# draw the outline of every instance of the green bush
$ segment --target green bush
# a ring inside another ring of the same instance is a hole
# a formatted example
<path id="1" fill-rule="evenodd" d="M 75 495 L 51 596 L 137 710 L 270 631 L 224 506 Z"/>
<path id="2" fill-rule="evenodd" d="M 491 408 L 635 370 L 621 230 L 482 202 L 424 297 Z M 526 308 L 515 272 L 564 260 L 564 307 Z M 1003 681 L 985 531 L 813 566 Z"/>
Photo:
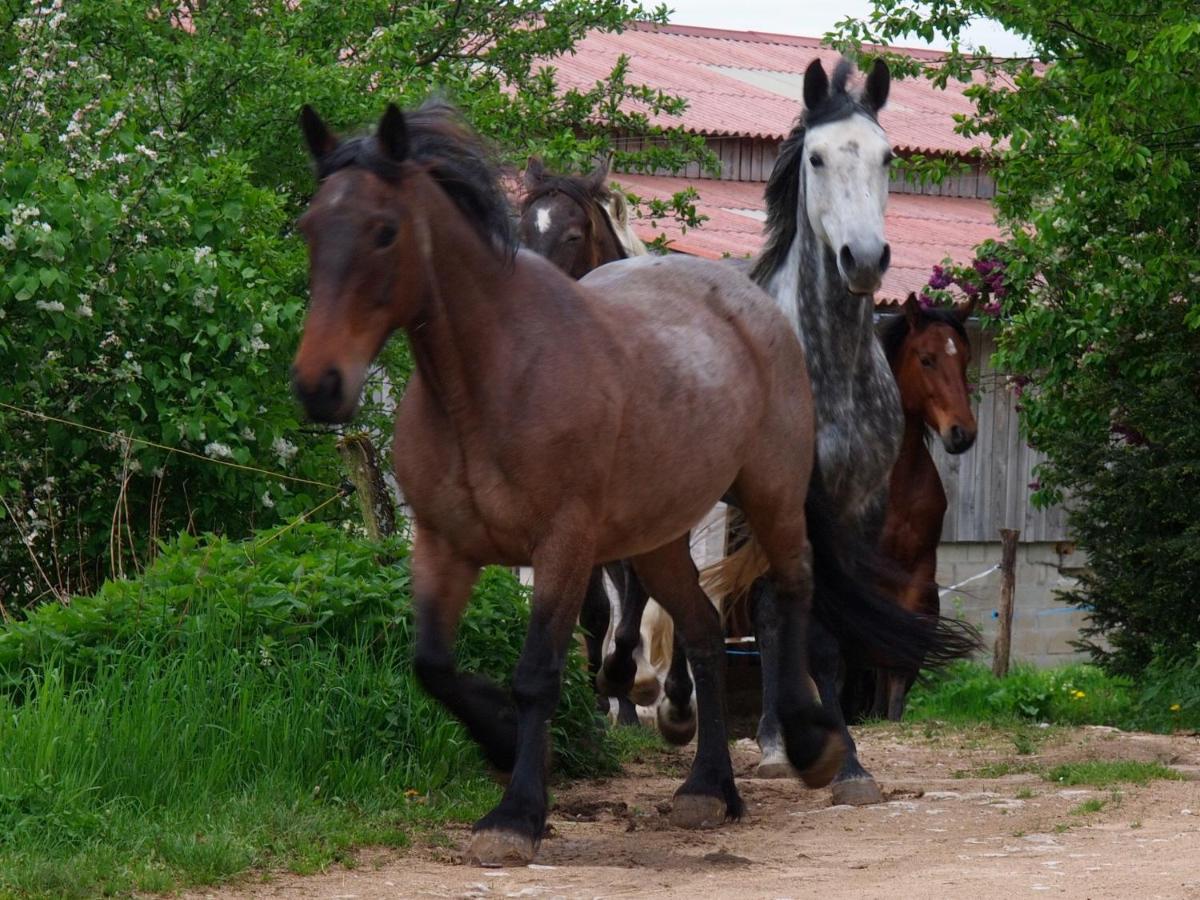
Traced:
<path id="1" fill-rule="evenodd" d="M 957 723 L 994 722 L 1041 722 L 1066 725 L 1108 725 L 1129 729 L 1165 732 L 1200 728 L 1200 657 L 1189 664 L 1155 664 L 1139 680 L 1110 675 L 1096 665 L 1079 664 L 1050 669 L 1016 666 L 1005 679 L 997 679 L 986 666 L 962 662 L 925 677 L 913 688 L 905 715 L 912 720 L 938 720 Z"/>
<path id="2" fill-rule="evenodd" d="M 539 151 L 555 164 L 582 166 L 611 149 L 615 135 L 649 137 L 642 150 L 617 152 L 620 164 L 650 170 L 715 160 L 701 138 L 656 123 L 683 110 L 685 102 L 628 82 L 627 60 L 588 90 L 558 91 L 552 69 L 536 62 L 566 52 L 591 28 L 611 31 L 649 13 L 630 0 L 570 0 L 498 4 L 481 0 L 432 0 L 418 4 L 371 0 L 347 4 L 243 0 L 177 5 L 147 0 L 13 0 L 0 6 L 0 372 L 0 480 L 0 603 L 12 609 L 57 595 L 91 593 L 108 577 L 144 567 L 159 535 L 216 530 L 235 539 L 320 503 L 328 489 L 213 465 L 210 460 L 255 465 L 326 483 L 337 480 L 329 432 L 302 428 L 286 384 L 307 292 L 305 251 L 292 225 L 314 186 L 296 120 L 301 104 L 310 102 L 341 129 L 373 123 L 388 100 L 412 105 L 437 88 L 451 95 L 478 130 L 502 146 L 512 162 Z M 412 364 L 399 340 L 384 353 L 372 375 L 372 398 L 403 384 Z M 375 436 L 384 436 L 382 404 L 369 404 L 362 418 Z M 38 417 L 38 413 L 101 429 L 109 438 Z M 125 438 L 137 437 L 202 457 L 172 453 Z"/>
<path id="3" fill-rule="evenodd" d="M 498 797 L 478 750 L 462 728 L 419 688 L 411 669 L 412 624 L 405 547 L 399 540 L 380 547 L 331 526 L 298 526 L 263 546 L 218 539 L 181 538 L 138 580 L 108 583 L 96 595 L 38 608 L 26 619 L 0 627 L 0 893 L 18 886 L 52 895 L 94 895 L 96 884 L 52 885 L 46 859 L 87 858 L 90 878 L 111 877 L 117 861 L 142 873 L 121 875 L 133 885 L 154 885 L 153 871 L 192 881 L 218 878 L 280 856 L 282 846 L 316 842 L 322 829 L 339 829 L 344 843 L 384 840 L 423 817 L 475 817 Z M 461 665 L 507 682 L 518 658 L 528 619 L 527 593 L 506 569 L 488 569 L 477 586 L 460 634 L 458 654 Z M 572 775 L 611 773 L 616 767 L 616 749 L 598 716 L 589 677 L 573 651 L 552 733 L 557 770 Z M 377 558 L 385 553 L 398 561 L 383 566 Z"/>

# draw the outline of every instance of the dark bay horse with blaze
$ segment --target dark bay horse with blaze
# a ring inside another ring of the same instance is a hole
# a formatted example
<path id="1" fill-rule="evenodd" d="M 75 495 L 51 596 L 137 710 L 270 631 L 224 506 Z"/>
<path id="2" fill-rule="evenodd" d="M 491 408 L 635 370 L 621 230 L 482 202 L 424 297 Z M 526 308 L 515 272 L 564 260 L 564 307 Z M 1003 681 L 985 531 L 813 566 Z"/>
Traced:
<path id="1" fill-rule="evenodd" d="M 770 566 L 785 643 L 778 713 L 789 758 L 810 786 L 829 783 L 845 749 L 827 713 L 804 692 L 811 570 L 838 540 L 836 519 L 809 520 L 805 510 L 814 446 L 812 401 L 803 351 L 783 316 L 753 283 L 730 267 L 697 259 L 648 257 L 603 266 L 577 284 L 540 256 L 513 248 L 508 206 L 484 147 L 449 107 L 434 102 L 407 114 L 390 105 L 374 134 L 341 142 L 307 106 L 300 117 L 320 185 L 299 224 L 309 249 L 311 302 L 292 372 L 293 389 L 311 419 L 343 423 L 355 414 L 367 369 L 394 330 L 406 332 L 417 365 L 397 411 L 393 457 L 396 477 L 415 515 L 412 569 L 416 624 L 415 671 L 424 688 L 461 720 L 493 765 L 512 774 L 499 805 L 476 824 L 468 857 L 485 865 L 530 862 L 546 825 L 547 723 L 558 702 L 563 666 L 589 576 L 595 564 L 629 557 L 640 579 L 676 621 L 692 664 L 699 708 L 698 748 L 691 772 L 674 797 L 672 822 L 696 828 L 739 816 L 744 809 L 733 779 L 722 704 L 724 645 L 718 616 L 700 587 L 685 535 L 727 491 L 734 490 Z M 535 578 L 529 627 L 510 694 L 491 681 L 456 669 L 453 647 L 458 625 L 482 565 L 533 565 Z"/>
<path id="2" fill-rule="evenodd" d="M 918 615 L 937 616 L 941 610 L 936 581 L 937 556 L 947 504 L 945 492 L 927 443 L 932 432 L 937 434 L 948 454 L 963 454 L 973 445 L 978 427 L 970 403 L 967 372 L 972 352 L 964 325 L 973 308 L 974 302 L 955 309 L 921 308 L 915 295 L 910 294 L 900 314 L 885 325 L 879 339 L 898 386 L 904 417 L 904 430 L 899 455 L 891 474 L 886 517 L 881 542 L 882 553 L 897 564 L 906 577 L 896 597 L 900 607 Z M 877 672 L 874 714 L 898 721 L 902 717 L 907 694 L 920 668 L 884 668 Z"/>

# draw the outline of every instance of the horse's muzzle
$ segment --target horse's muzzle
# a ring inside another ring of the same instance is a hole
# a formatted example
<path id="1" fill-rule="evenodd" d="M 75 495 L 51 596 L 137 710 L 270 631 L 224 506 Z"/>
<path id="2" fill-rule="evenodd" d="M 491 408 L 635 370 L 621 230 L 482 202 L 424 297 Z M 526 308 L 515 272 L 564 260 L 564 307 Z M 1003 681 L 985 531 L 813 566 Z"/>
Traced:
<path id="1" fill-rule="evenodd" d="M 953 425 L 948 431 L 941 434 L 942 443 L 946 451 L 951 454 L 962 454 L 972 447 L 976 438 L 976 432 L 968 430 L 958 425 Z"/>
<path id="2" fill-rule="evenodd" d="M 353 413 L 353 406 L 346 403 L 344 380 L 338 369 L 330 367 L 314 382 L 305 381 L 293 365 L 292 374 L 292 383 L 293 393 L 304 408 L 306 414 L 312 421 L 328 423 L 341 423 L 349 420 Z"/>

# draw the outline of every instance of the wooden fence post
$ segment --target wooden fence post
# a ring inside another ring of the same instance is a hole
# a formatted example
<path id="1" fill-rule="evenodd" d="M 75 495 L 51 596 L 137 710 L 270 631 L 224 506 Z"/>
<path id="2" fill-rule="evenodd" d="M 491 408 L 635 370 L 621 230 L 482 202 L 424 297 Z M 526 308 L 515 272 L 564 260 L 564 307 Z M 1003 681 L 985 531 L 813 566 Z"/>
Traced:
<path id="1" fill-rule="evenodd" d="M 355 487 L 367 532 L 373 540 L 392 535 L 395 530 L 395 511 L 391 495 L 381 473 L 376 452 L 370 439 L 363 432 L 345 436 L 338 441 L 337 448 L 348 471 L 349 478 Z"/>
<path id="2" fill-rule="evenodd" d="M 997 639 L 995 643 L 992 670 L 995 676 L 1001 678 L 1007 676 L 1010 659 L 1012 624 L 1014 607 L 1016 554 L 1020 531 L 1009 529 L 1001 529 L 1002 550 L 1001 573 L 1002 577 Z"/>

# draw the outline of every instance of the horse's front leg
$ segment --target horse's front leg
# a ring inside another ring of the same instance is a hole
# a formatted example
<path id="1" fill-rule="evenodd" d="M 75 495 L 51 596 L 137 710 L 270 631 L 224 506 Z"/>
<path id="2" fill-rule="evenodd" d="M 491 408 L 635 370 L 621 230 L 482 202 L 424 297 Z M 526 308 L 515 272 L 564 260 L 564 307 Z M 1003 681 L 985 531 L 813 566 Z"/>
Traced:
<path id="1" fill-rule="evenodd" d="M 478 566 L 462 558 L 430 528 L 422 526 L 418 529 L 412 557 L 412 566 L 416 627 L 414 670 L 423 688 L 461 721 L 479 745 L 490 763 L 502 772 L 511 770 L 516 756 L 517 722 L 511 698 L 501 687 L 485 677 L 459 671 L 455 665 L 454 646 L 457 629 L 479 571 Z"/>
<path id="2" fill-rule="evenodd" d="M 546 779 L 549 721 L 558 703 L 565 660 L 588 581 L 593 555 L 593 542 L 587 538 L 586 526 L 572 529 L 560 526 L 534 554 L 535 581 L 529 629 L 512 684 L 517 718 L 517 746 L 512 775 L 500 804 L 476 824 L 467 859 L 484 866 L 521 865 L 531 862 L 543 834 L 547 813 Z"/>

